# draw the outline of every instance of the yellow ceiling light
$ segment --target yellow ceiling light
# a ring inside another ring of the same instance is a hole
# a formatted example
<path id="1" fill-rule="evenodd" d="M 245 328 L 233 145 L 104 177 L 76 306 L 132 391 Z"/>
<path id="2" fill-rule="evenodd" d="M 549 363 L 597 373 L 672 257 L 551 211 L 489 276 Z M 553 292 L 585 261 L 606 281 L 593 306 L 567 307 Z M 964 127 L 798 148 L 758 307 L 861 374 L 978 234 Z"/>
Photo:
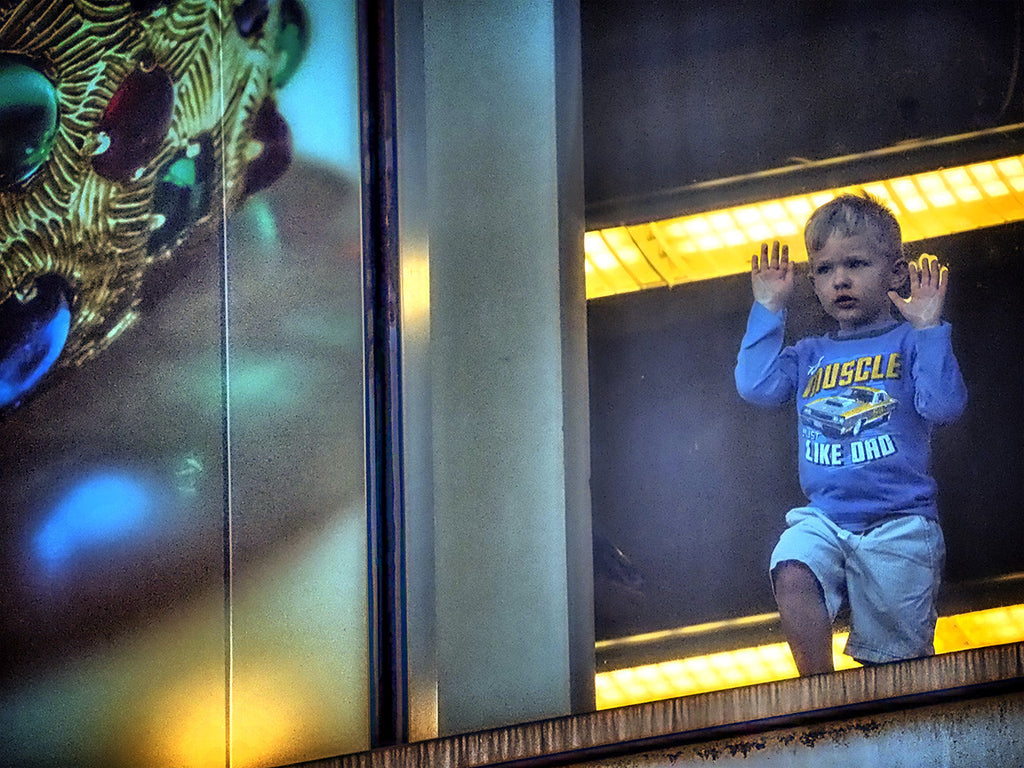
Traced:
<path id="1" fill-rule="evenodd" d="M 596 677 L 597 708 L 604 709 L 797 677 L 797 671 L 786 642 L 769 644 L 672 660 L 598 673 Z M 935 636 L 936 653 L 946 653 L 971 648 L 1024 641 L 1024 604 L 1001 607 L 939 618 Z M 836 633 L 833 638 L 833 659 L 836 670 L 853 668 L 859 664 L 842 653 L 847 637 L 847 633 Z"/>
<path id="2" fill-rule="evenodd" d="M 762 242 L 776 239 L 790 246 L 791 257 L 798 261 L 807 259 L 801 234 L 810 212 L 839 193 L 863 189 L 890 206 L 898 218 L 907 242 L 1024 220 L 1024 155 L 1013 155 L 992 160 L 839 187 L 648 222 L 596 229 L 585 234 L 585 245 L 587 298 L 592 298 L 748 272 L 751 258 Z M 763 175 L 770 181 L 772 172 Z"/>

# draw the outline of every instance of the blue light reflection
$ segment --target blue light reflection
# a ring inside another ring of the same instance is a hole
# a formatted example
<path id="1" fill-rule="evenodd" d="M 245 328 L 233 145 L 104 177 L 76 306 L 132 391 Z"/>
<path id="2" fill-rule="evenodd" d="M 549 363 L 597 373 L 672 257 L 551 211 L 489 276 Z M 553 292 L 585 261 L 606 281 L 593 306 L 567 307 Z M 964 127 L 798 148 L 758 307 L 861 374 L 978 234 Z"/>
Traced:
<path id="1" fill-rule="evenodd" d="M 145 480 L 126 472 L 111 471 L 94 474 L 78 482 L 57 502 L 52 511 L 35 536 L 34 545 L 36 555 L 49 573 L 55 574 L 65 569 L 77 555 L 130 539 L 143 532 L 152 521 L 156 506 L 155 494 Z"/>

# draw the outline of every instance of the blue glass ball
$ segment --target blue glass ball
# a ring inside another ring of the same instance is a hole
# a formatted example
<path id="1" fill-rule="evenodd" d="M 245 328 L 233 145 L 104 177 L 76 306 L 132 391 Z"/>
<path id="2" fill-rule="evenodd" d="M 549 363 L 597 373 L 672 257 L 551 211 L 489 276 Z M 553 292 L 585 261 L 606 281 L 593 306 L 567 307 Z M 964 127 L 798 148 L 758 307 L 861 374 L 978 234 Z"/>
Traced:
<path id="1" fill-rule="evenodd" d="M 0 304 L 0 409 L 16 403 L 38 383 L 57 360 L 67 340 L 70 328 L 71 314 L 66 285 L 62 279 L 53 275 L 47 275 L 37 280 L 30 291 L 23 295 L 13 294 Z"/>
<path id="2" fill-rule="evenodd" d="M 233 15 L 237 29 L 241 37 L 248 38 L 260 35 L 269 15 L 269 0 L 242 0 L 234 9 Z"/>

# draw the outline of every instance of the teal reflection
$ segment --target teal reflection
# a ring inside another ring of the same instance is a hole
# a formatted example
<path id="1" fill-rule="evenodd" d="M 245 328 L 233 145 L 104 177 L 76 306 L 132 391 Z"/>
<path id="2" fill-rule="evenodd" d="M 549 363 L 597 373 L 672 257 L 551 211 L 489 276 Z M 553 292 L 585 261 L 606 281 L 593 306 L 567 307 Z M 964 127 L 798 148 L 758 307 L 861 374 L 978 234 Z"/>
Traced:
<path id="1" fill-rule="evenodd" d="M 293 405 L 296 396 L 295 377 L 298 361 L 292 360 L 265 358 L 243 358 L 234 362 L 231 371 L 230 385 L 232 401 L 240 405 L 260 405 L 278 408 Z"/>
<path id="2" fill-rule="evenodd" d="M 308 31 L 308 49 L 303 50 L 301 64 L 295 73 L 287 76 L 287 85 L 276 94 L 278 104 L 289 125 L 297 153 L 342 170 L 357 179 L 360 172 L 358 90 L 358 61 L 354 49 L 357 38 L 356 16 L 351 3 L 340 3 L 335 0 L 304 0 L 303 5 L 310 20 Z"/>
<path id="3" fill-rule="evenodd" d="M 233 357 L 230 365 L 228 383 L 232 413 L 242 411 L 253 415 L 268 416 L 293 412 L 305 402 L 310 382 L 316 376 L 309 371 L 310 365 L 308 361 L 293 355 L 254 355 L 243 351 Z M 203 359 L 193 364 L 193 373 L 182 378 L 190 384 L 188 392 L 197 402 L 206 401 L 209 407 L 220 407 L 222 372 L 212 369 Z"/>
<path id="4" fill-rule="evenodd" d="M 193 452 L 180 459 L 174 471 L 174 484 L 176 489 L 185 496 L 194 496 L 198 492 L 205 474 L 205 466 L 201 455 Z"/>
<path id="5" fill-rule="evenodd" d="M 34 540 L 36 556 L 50 574 L 54 574 L 64 570 L 78 554 L 98 549 L 133 538 L 143 531 L 152 520 L 156 507 L 156 496 L 148 482 L 129 473 L 109 471 L 90 475 L 73 486 L 55 505 L 52 512 L 40 528 Z"/>

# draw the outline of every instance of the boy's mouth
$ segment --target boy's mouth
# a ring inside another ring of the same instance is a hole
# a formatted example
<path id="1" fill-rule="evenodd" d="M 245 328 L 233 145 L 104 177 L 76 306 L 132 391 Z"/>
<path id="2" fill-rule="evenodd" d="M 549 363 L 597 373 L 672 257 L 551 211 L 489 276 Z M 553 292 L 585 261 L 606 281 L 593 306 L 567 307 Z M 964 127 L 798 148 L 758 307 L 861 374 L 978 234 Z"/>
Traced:
<path id="1" fill-rule="evenodd" d="M 853 308 L 857 304 L 857 300 L 855 297 L 847 295 L 838 295 L 833 301 L 834 306 L 838 308 L 845 309 Z"/>

